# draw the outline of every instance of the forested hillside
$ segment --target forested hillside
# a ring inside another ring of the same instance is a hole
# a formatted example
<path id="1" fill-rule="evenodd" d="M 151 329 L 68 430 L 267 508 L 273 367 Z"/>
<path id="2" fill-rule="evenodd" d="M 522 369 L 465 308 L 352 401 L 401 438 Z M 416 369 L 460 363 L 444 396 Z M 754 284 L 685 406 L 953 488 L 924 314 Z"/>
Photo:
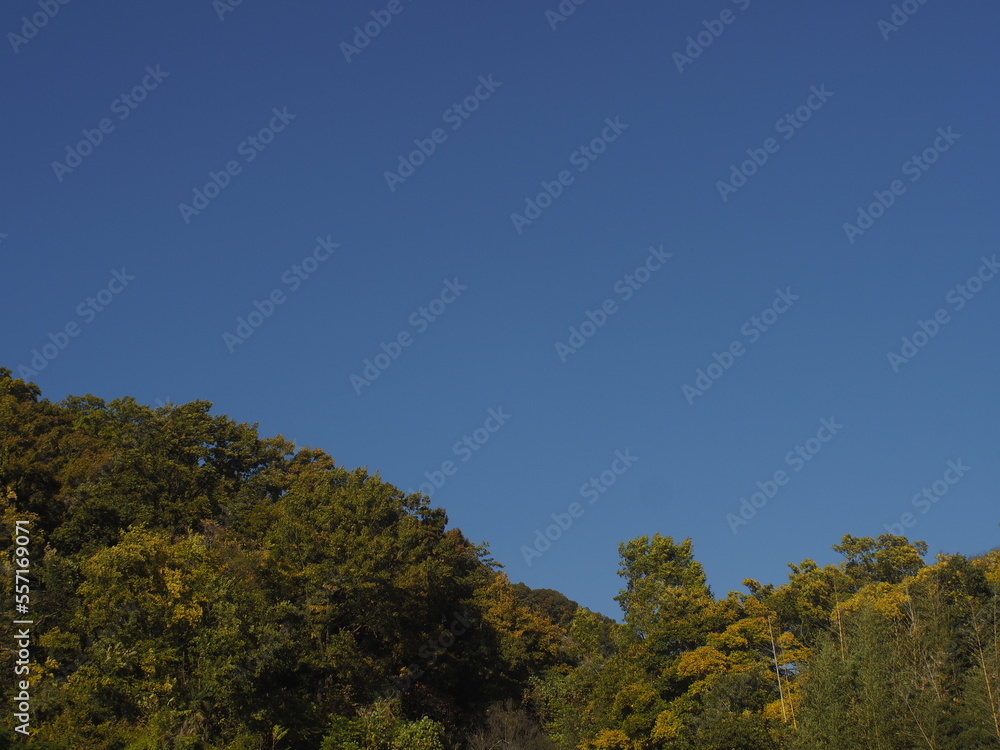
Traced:
<path id="1" fill-rule="evenodd" d="M 49 403 L 35 386 L 0 368 L 0 492 L 3 556 L 3 609 L 8 623 L 29 616 L 15 611 L 16 571 L 30 562 L 30 657 L 26 676 L 16 672 L 21 649 L 12 624 L 0 680 L 6 706 L 28 682 L 29 720 L 22 723 L 5 710 L 0 745 L 71 749 L 390 750 L 682 750 L 910 750 L 976 750 L 1000 747 L 1000 551 L 926 559 L 927 545 L 891 535 L 841 538 L 839 565 L 794 564 L 782 586 L 746 580 L 746 592 L 713 596 L 690 541 L 653 534 L 620 545 L 621 623 L 578 606 L 557 592 L 511 582 L 485 546 L 473 544 L 421 495 L 407 495 L 368 470 L 340 468 L 330 456 L 217 415 L 205 401 L 151 408 L 126 397 L 108 402 L 88 395 Z"/>

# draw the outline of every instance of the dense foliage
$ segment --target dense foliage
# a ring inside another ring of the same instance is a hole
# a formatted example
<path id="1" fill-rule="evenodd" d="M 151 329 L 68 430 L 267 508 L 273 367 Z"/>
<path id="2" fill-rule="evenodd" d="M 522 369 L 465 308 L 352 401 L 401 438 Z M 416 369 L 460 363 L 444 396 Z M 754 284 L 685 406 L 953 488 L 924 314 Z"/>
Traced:
<path id="1" fill-rule="evenodd" d="M 151 408 L 127 398 L 106 402 L 88 395 L 50 404 L 33 385 L 0 368 L 0 515 L 5 613 L 13 622 L 15 521 L 28 522 L 31 533 L 31 737 L 25 742 L 5 719 L 0 745 L 71 749 L 314 750 L 759 750 L 770 749 L 977 750 L 1000 746 L 1000 550 L 977 557 L 943 555 L 926 565 L 926 545 L 893 535 L 842 538 L 840 565 L 792 564 L 788 583 L 777 587 L 746 580 L 747 592 L 714 597 L 690 542 L 656 534 L 621 544 L 621 623 L 580 607 L 557 592 L 511 583 L 485 547 L 471 543 L 421 494 L 406 495 L 365 469 L 341 469 L 326 453 L 259 436 L 256 427 L 211 414 L 207 401 Z M 5 701 L 17 691 L 10 661 L 0 674 Z"/>

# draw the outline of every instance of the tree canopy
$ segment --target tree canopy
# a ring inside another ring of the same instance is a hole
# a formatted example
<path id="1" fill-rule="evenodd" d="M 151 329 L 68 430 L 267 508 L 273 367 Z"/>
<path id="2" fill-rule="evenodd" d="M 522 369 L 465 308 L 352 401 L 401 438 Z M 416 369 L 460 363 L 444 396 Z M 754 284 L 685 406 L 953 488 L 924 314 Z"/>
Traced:
<path id="1" fill-rule="evenodd" d="M 322 450 L 304 449 L 212 412 L 208 401 L 151 408 L 126 397 L 107 402 L 89 395 L 50 404 L 38 388 L 0 367 L 0 523 L 4 528 L 4 602 L 15 602 L 14 549 L 18 522 L 30 529 L 32 642 L 29 674 L 0 669 L 3 695 L 14 696 L 20 678 L 31 684 L 31 747 L 80 750 L 186 748 L 198 750 L 496 750 L 633 750 L 896 749 L 975 750 L 1000 747 L 1000 551 L 927 559 L 927 544 L 886 533 L 875 538 L 846 535 L 833 548 L 843 559 L 823 568 L 810 559 L 790 566 L 789 581 L 777 586 L 746 579 L 746 591 L 714 596 L 692 543 L 656 533 L 620 544 L 621 622 L 579 606 L 559 592 L 511 582 L 484 544 L 471 543 L 424 494 L 405 494 L 365 468 L 344 469 Z M 0 748 L 25 740 L 5 730 Z"/>

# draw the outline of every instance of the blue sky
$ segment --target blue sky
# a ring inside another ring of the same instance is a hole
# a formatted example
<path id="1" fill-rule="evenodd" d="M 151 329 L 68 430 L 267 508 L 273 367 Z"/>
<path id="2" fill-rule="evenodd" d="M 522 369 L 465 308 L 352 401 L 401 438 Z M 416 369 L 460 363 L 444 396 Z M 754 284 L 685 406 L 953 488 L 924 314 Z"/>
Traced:
<path id="1" fill-rule="evenodd" d="M 66 4 L 17 0 L 0 13 L 5 121 L 0 209 L 0 287 L 9 315 L 0 335 L 2 365 L 29 368 L 51 401 L 75 394 L 171 401 L 212 400 L 216 411 L 326 451 L 346 467 L 365 466 L 406 491 L 442 473 L 431 497 L 471 539 L 488 542 L 512 579 L 560 590 L 583 604 L 617 616 L 617 544 L 645 533 L 691 538 L 716 594 L 739 588 L 744 577 L 781 583 L 788 562 L 835 560 L 830 548 L 844 533 L 875 536 L 910 512 L 908 533 L 938 551 L 980 552 L 997 545 L 999 277 L 995 279 L 998 88 L 995 2 L 876 4 L 854 0 L 826 6 L 744 0 L 690 4 L 584 2 L 561 21 L 558 3 L 301 2 Z M 567 528 L 528 564 L 524 550 L 561 517 Z M 571 327 L 592 334 L 567 354 Z M 368 21 L 380 32 L 350 50 Z M 379 377 L 358 386 L 367 360 Z M 691 395 L 701 369 L 711 386 Z"/>

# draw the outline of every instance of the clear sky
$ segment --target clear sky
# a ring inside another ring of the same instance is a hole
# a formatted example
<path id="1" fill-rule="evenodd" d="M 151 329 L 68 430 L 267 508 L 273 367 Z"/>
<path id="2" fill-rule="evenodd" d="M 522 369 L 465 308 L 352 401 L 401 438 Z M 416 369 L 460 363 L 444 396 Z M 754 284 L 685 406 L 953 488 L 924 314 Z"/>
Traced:
<path id="1" fill-rule="evenodd" d="M 4 130 L 0 192 L 0 287 L 7 315 L 0 336 L 0 363 L 38 382 L 53 402 L 69 394 L 132 395 L 144 403 L 209 399 L 219 412 L 329 452 L 340 465 L 368 467 L 404 490 L 423 487 L 473 541 L 487 541 L 513 580 L 560 590 L 585 605 L 617 616 L 617 545 L 653 532 L 692 539 L 716 594 L 739 588 L 744 577 L 781 583 L 789 562 L 835 560 L 830 548 L 845 533 L 876 536 L 908 512 L 906 534 L 939 551 L 980 552 L 997 545 L 1000 275 L 997 270 L 998 5 L 988 0 L 835 3 L 743 0 L 683 4 L 602 0 L 445 4 L 422 0 L 277 3 L 187 0 L 166 4 L 15 0 L 0 13 Z"/>

